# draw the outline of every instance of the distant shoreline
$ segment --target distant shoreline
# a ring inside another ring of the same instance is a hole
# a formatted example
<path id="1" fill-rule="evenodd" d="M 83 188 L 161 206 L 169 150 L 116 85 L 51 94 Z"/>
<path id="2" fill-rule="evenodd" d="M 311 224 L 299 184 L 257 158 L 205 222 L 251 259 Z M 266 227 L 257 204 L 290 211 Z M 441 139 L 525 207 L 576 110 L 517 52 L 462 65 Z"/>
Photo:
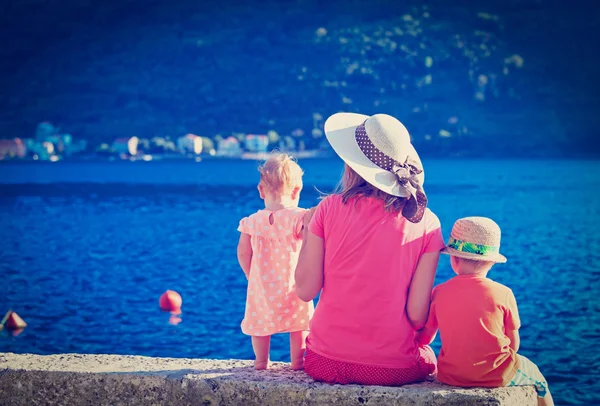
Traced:
<path id="1" fill-rule="evenodd" d="M 152 156 L 152 159 L 146 160 L 141 158 L 127 159 L 122 159 L 118 157 L 104 157 L 100 156 L 88 157 L 72 157 L 61 159 L 57 161 L 41 160 L 36 160 L 29 158 L 0 160 L 0 165 L 15 164 L 23 165 L 38 164 L 42 163 L 45 164 L 84 163 L 121 163 L 150 164 L 164 162 L 181 162 L 200 163 L 204 161 L 263 161 L 265 158 L 257 157 L 243 157 L 212 156 L 208 155 L 195 158 L 183 156 Z M 475 155 L 450 155 L 446 156 L 438 155 L 429 155 L 421 156 L 421 160 L 467 160 L 520 161 L 596 161 L 600 160 L 600 154 L 582 154 L 578 155 L 558 156 L 559 155 L 538 156 L 497 156 Z M 297 157 L 290 152 L 291 156 L 301 160 L 321 160 L 336 159 L 336 154 L 325 154 L 317 156 L 303 156 Z"/>

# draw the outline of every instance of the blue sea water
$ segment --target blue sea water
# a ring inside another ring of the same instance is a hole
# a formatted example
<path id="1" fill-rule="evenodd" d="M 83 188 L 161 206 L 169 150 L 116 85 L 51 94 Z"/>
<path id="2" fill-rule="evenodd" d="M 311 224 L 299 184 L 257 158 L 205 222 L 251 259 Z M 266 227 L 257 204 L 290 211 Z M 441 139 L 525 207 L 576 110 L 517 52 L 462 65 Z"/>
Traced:
<path id="1" fill-rule="evenodd" d="M 0 314 L 14 308 L 29 325 L 19 336 L 0 333 L 0 352 L 51 354 L 68 352 L 132 354 L 171 357 L 252 358 L 251 342 L 238 328 L 244 311 L 246 282 L 235 255 L 238 220 L 262 207 L 256 189 L 256 161 L 206 160 L 199 163 L 186 161 L 118 162 L 1 163 L 0 168 L 0 281 Z M 527 161 L 425 160 L 426 186 L 431 209 L 440 217 L 446 238 L 455 219 L 471 215 L 489 216 L 498 222 L 503 229 L 502 251 L 510 261 L 491 270 L 490 277 L 514 289 L 522 320 L 520 352 L 538 364 L 548 380 L 557 404 L 600 404 L 600 311 L 600 202 L 596 196 L 600 186 L 600 161 Z M 335 159 L 300 161 L 305 173 L 301 205 L 306 207 L 318 204 L 319 191 L 330 191 L 341 173 L 342 165 Z M 182 323 L 169 324 L 170 315 L 158 310 L 158 297 L 167 289 L 177 290 L 183 297 Z M 274 337 L 272 359 L 288 361 L 286 336 Z M 440 283 L 453 276 L 447 256 L 442 258 L 435 283 Z M 433 345 L 438 352 L 440 343 L 438 338 Z"/>

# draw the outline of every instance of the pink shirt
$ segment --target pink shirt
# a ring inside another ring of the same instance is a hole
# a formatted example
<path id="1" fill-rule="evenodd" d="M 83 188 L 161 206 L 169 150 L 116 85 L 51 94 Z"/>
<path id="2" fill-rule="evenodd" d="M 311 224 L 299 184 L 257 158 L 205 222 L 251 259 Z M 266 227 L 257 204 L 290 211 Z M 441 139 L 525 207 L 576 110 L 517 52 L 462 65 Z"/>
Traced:
<path id="1" fill-rule="evenodd" d="M 438 251 L 445 247 L 438 217 L 427 208 L 422 221 L 417 224 L 407 221 L 402 215 L 386 212 L 382 201 L 371 198 L 362 198 L 343 204 L 341 195 L 332 195 L 323 200 L 318 206 L 309 228 L 310 232 L 324 239 L 324 283 L 318 304 L 311 322 L 307 346 L 313 351 L 330 359 L 360 364 L 393 368 L 408 368 L 416 365 L 418 354 L 415 333 L 405 311 L 410 282 L 422 253 Z"/>

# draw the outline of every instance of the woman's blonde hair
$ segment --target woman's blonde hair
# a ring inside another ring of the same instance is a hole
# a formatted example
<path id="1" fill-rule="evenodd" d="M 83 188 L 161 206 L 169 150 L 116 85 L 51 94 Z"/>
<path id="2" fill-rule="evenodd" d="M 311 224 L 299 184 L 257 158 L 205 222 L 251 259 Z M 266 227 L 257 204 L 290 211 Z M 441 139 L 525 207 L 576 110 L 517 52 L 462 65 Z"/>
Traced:
<path id="1" fill-rule="evenodd" d="M 302 187 L 302 180 L 303 172 L 299 165 L 290 155 L 283 153 L 273 152 L 265 162 L 258 169 L 260 173 L 260 181 L 264 188 L 270 193 L 290 194 L 295 187 Z"/>
<path id="2" fill-rule="evenodd" d="M 383 201 L 386 211 L 391 212 L 400 212 L 404 205 L 406 199 L 402 197 L 394 196 L 380 190 L 366 181 L 349 166 L 345 164 L 344 174 L 333 193 L 342 195 L 342 201 L 345 204 L 353 198 L 370 197 Z"/>

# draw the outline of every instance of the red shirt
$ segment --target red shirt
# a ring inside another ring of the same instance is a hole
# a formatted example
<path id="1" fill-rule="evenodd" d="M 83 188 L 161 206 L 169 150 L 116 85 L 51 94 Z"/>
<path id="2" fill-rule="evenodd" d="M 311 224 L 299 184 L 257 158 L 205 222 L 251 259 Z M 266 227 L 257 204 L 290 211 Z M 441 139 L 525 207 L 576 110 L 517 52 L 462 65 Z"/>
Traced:
<path id="1" fill-rule="evenodd" d="M 504 331 L 520 329 L 520 322 L 515 297 L 509 288 L 485 277 L 469 275 L 459 275 L 436 287 L 433 292 L 429 316 L 426 327 L 429 331 L 439 328 L 442 342 L 442 347 L 438 360 L 438 380 L 449 385 L 495 387 L 506 386 L 519 368 L 518 356 L 510 346 L 510 340 Z"/>

